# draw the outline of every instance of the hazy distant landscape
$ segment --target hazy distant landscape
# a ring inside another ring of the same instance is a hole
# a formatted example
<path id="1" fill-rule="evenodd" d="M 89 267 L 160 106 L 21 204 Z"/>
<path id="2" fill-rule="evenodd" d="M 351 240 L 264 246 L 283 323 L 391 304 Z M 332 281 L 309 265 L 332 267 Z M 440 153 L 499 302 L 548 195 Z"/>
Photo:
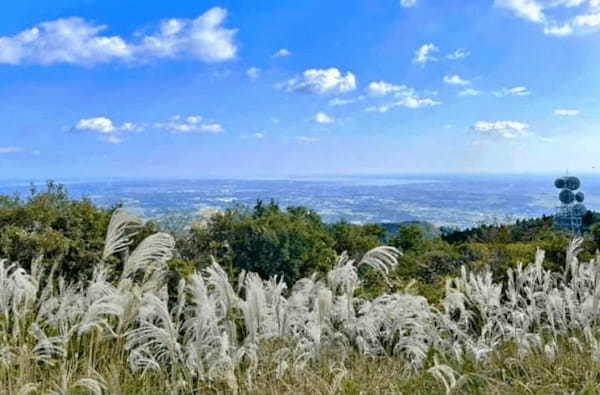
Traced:
<path id="1" fill-rule="evenodd" d="M 127 207 L 137 209 L 147 218 L 157 218 L 172 213 L 192 214 L 206 207 L 223 209 L 237 205 L 254 205 L 258 198 L 267 201 L 273 199 L 282 206 L 304 206 L 315 210 L 329 224 L 341 220 L 357 223 L 378 223 L 412 221 L 426 221 L 437 225 L 463 228 L 491 222 L 512 222 L 517 219 L 538 217 L 552 214 L 558 202 L 553 182 L 556 175 L 469 175 L 351 176 L 262 180 L 192 179 L 109 179 L 90 181 L 58 180 L 65 185 L 71 196 L 78 198 L 87 197 L 100 206 L 109 206 L 120 201 Z M 581 179 L 588 207 L 592 209 L 600 203 L 600 178 L 583 175 Z M 21 181 L 5 181 L 0 184 L 0 194 L 27 194 L 32 184 Z M 41 187 L 45 182 L 35 183 Z"/>

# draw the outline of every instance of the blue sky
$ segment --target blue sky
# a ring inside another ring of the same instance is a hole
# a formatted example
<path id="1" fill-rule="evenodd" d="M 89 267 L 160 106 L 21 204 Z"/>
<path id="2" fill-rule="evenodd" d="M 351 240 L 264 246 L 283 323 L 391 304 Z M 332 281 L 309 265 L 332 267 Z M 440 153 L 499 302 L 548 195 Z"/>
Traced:
<path id="1" fill-rule="evenodd" d="M 595 171 L 600 168 L 600 39 L 600 0 L 462 0 L 218 1 L 53 0 L 4 3 L 0 19 L 0 169 L 3 178 L 45 178 L 122 176 L 197 177 L 272 177 L 319 174 L 481 172 Z"/>

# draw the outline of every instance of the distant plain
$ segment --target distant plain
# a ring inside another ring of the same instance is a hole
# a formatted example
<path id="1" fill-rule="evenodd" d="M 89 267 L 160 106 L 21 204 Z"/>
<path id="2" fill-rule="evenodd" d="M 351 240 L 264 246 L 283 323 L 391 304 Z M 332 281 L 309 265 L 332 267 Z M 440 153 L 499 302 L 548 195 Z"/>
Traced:
<path id="1" fill-rule="evenodd" d="M 517 219 L 551 215 L 558 203 L 557 192 L 553 185 L 554 177 L 562 175 L 538 174 L 475 175 L 471 174 L 428 175 L 398 175 L 298 177 L 283 179 L 113 179 L 80 180 L 66 179 L 56 181 L 65 185 L 70 195 L 77 198 L 90 197 L 97 205 L 108 206 L 120 202 L 148 218 L 157 218 L 171 213 L 192 214 L 206 207 L 222 209 L 236 205 L 252 205 L 259 199 L 267 201 L 273 199 L 282 206 L 303 206 L 316 210 L 328 223 L 343 220 L 356 223 L 376 223 L 412 221 L 426 221 L 437 225 L 464 228 L 484 223 L 513 222 Z M 591 209 L 600 206 L 600 177 L 590 175 L 579 175 L 582 181 L 582 190 L 586 195 L 586 206 Z M 8 180 L 0 182 L 0 194 L 27 196 L 32 183 L 24 180 Z M 32 185 L 44 189 L 44 181 L 36 180 Z"/>

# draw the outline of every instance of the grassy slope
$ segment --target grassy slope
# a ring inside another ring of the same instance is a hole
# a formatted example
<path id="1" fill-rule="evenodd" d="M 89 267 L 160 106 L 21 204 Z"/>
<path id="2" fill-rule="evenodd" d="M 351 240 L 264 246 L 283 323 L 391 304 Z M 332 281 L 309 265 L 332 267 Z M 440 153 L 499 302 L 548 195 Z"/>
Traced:
<path id="1" fill-rule="evenodd" d="M 600 391 L 600 365 L 588 351 L 580 349 L 563 338 L 559 342 L 555 359 L 543 352 L 536 352 L 520 357 L 514 346 L 507 345 L 496 351 L 487 363 L 477 363 L 469 359 L 460 363 L 455 360 L 439 360 L 455 371 L 456 384 L 450 391 L 461 393 L 505 393 L 540 394 L 573 392 L 596 393 Z M 415 373 L 410 371 L 400 358 L 369 358 L 354 354 L 342 359 L 333 349 L 325 352 L 320 362 L 311 364 L 296 375 L 292 369 L 278 378 L 277 367 L 272 363 L 261 364 L 253 377 L 254 385 L 249 389 L 245 383 L 246 371 L 242 368 L 237 371 L 240 392 L 267 394 L 296 393 L 345 393 L 349 394 L 384 393 L 445 393 L 447 389 L 442 381 L 430 373 L 427 368 L 432 366 L 432 357 L 425 368 Z M 105 393 L 127 393 L 136 392 L 153 393 L 228 392 L 228 387 L 221 383 L 187 381 L 180 375 L 173 376 L 149 372 L 143 376 L 131 372 L 123 355 L 125 351 L 111 339 L 98 342 L 91 358 L 83 338 L 78 358 L 50 367 L 27 363 L 8 370 L 0 366 L 0 393 L 14 393 L 27 388 L 27 383 L 41 383 L 33 393 L 43 393 L 63 387 L 72 392 L 88 392 L 84 385 L 75 386 L 77 377 L 104 377 Z M 260 352 L 271 353 L 274 349 L 267 346 Z M 273 361 L 268 357 L 262 357 L 260 361 Z"/>

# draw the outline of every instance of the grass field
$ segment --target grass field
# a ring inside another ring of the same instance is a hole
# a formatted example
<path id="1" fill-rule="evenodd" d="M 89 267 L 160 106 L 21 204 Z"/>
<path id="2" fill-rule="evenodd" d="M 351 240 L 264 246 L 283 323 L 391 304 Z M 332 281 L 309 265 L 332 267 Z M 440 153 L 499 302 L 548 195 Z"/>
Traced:
<path id="1" fill-rule="evenodd" d="M 63 279 L 41 269 L 40 261 L 34 262 L 30 272 L 3 260 L 0 266 L 0 393 L 17 393 L 261 393 L 531 393 L 598 392 L 600 377 L 600 346 L 597 339 L 600 295 L 600 260 L 581 263 L 576 258 L 581 240 L 573 240 L 567 252 L 567 265 L 561 273 L 543 269 L 544 253 L 539 250 L 535 262 L 509 270 L 506 283 L 495 283 L 489 270 L 469 274 L 464 269 L 459 277 L 448 280 L 443 301 L 434 306 L 408 288 L 403 292 L 384 294 L 369 301 L 355 296 L 361 285 L 359 267 L 369 266 L 384 276 L 398 264 L 399 251 L 385 247 L 376 248 L 356 262 L 343 255 L 325 278 L 304 278 L 289 288 L 276 278 L 265 280 L 252 273 L 242 273 L 234 283 L 217 263 L 180 281 L 176 289 L 168 290 L 165 267 L 175 246 L 172 237 L 162 232 L 150 236 L 129 254 L 130 238 L 141 221 L 122 210 L 116 210 L 107 231 L 103 260 L 97 263 L 91 283 L 67 284 Z M 105 262 L 113 254 L 126 254 L 123 268 L 112 267 Z"/>

